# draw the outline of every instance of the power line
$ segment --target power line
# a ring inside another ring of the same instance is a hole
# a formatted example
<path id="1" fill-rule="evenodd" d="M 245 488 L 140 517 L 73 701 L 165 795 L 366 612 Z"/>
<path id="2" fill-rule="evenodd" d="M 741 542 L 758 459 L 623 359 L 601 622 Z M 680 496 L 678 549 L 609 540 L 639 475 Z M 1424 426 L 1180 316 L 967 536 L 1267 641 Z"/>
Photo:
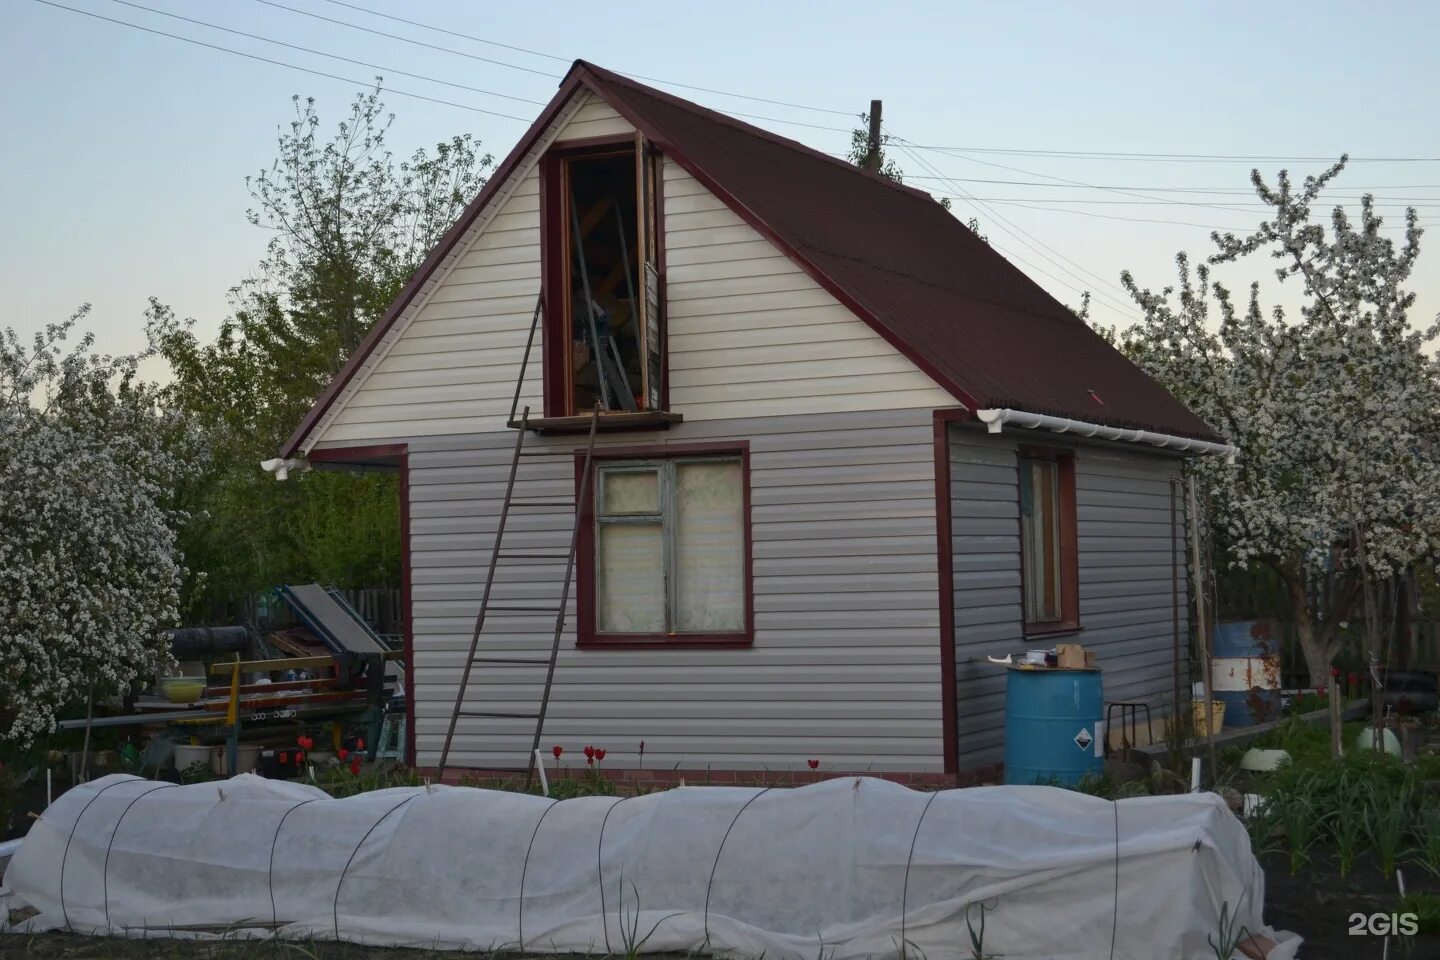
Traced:
<path id="1" fill-rule="evenodd" d="M 1062 189 L 1145 190 L 1153 192 L 1172 192 L 1177 193 L 1255 195 L 1254 188 L 1224 187 L 1166 187 L 1143 185 L 1093 185 L 1077 183 L 1047 183 L 1042 181 L 956 177 L 940 177 L 919 175 L 908 178 L 923 180 L 955 180 L 959 182 L 998 185 L 1030 186 L 1043 188 Z M 1406 189 L 1440 189 L 1440 184 L 1412 184 L 1374 187 L 1351 187 L 1347 185 L 1346 190 L 1362 191 L 1345 197 L 1349 199 L 1360 199 L 1363 194 L 1379 191 Z M 1440 199 L 1435 197 L 1419 198 L 1398 198 L 1391 198 L 1398 201 L 1410 200 L 1423 201 Z"/>
<path id="2" fill-rule="evenodd" d="M 1182 201 L 1166 197 L 1157 197 L 1120 188 L 1106 188 L 1087 182 L 1046 174 L 988 160 L 972 157 L 960 157 L 972 162 L 1061 183 L 1076 185 L 1096 189 L 1106 189 L 1117 194 L 1169 204 L 1201 206 L 1231 212 L 1250 213 L 1250 211 L 1238 206 L 1192 201 Z"/>
<path id="3" fill-rule="evenodd" d="M 342 26 L 379 36 L 478 61 L 553 79 L 559 79 L 564 75 L 489 58 L 465 51 L 458 50 L 378 30 L 304 10 L 271 0 L 254 0 L 268 6 L 333 24 Z"/>
<path id="4" fill-rule="evenodd" d="M 975 211 L 994 218 L 999 228 L 1052 263 L 1077 281 L 1089 287 L 1089 282 L 1037 247 L 1038 239 L 1033 243 L 1026 239 L 1027 233 L 992 208 L 987 207 L 983 210 L 973 202 L 968 195 L 962 197 Z M 1017 261 L 1083 296 L 1087 290 L 1072 284 L 1048 271 L 996 247 L 1009 258 Z M 1133 319 L 1133 314 L 1128 313 L 1126 308 L 1102 289 L 1094 293 L 1095 302 L 1128 319 Z M 901 143 L 899 148 L 916 162 L 938 174 L 936 169 Z M 1103 285 L 1106 281 L 1075 263 L 1075 265 Z M 959 193 L 965 194 L 964 188 L 954 184 Z M 1050 248 L 1054 255 L 1069 260 Z"/>
<path id="5" fill-rule="evenodd" d="M 1207 162 L 1299 162 L 1334 163 L 1339 156 L 1257 156 L 1214 154 L 1157 153 L 1117 151 L 1086 151 L 926 145 L 910 143 L 915 149 L 951 153 L 982 153 L 1078 159 Z M 1409 163 L 1440 162 L 1440 157 L 1349 157 L 1349 163 Z"/>
<path id="6" fill-rule="evenodd" d="M 535 105 L 544 106 L 545 102 L 484 89 L 355 59 L 310 48 L 188 17 L 125 0 L 113 0 L 122 5 L 204 27 L 272 44 L 307 53 L 425 81 L 444 85 L 486 95 Z"/>
<path id="7" fill-rule="evenodd" d="M 242 51 L 171 33 L 56 3 L 51 0 L 33 0 L 39 3 L 59 9 L 156 35 L 313 75 L 364 87 L 372 86 L 371 82 L 357 80 Z M 385 92 L 437 104 L 455 107 L 469 111 L 530 124 L 529 119 L 417 93 L 386 87 Z"/>
<path id="8" fill-rule="evenodd" d="M 1123 291 L 1114 281 L 1106 280 L 1033 236 L 998 211 L 977 200 L 958 184 L 952 184 L 966 202 L 978 212 L 986 213 L 998 221 L 1000 228 L 1080 282 L 1088 285 L 1091 281 L 1086 280 L 1057 261 L 1056 257 L 1070 264 L 1099 284 Z M 1094 298 L 1124 316 L 1130 308 L 1102 289 L 1093 291 Z M 897 137 L 893 137 L 902 150 L 923 167 L 937 175 L 941 172 L 905 145 L 909 142 Z M 1050 257 L 1043 251 L 1049 251 Z"/>
<path id="9" fill-rule="evenodd" d="M 1240 231 L 1248 228 L 1233 225 L 1217 225 L 1153 218 L 1132 217 L 1042 205 L 1046 201 L 1035 201 L 1014 199 L 984 198 L 974 197 L 988 203 L 998 203 L 1018 206 L 1024 209 L 1062 213 L 1116 221 L 1183 226 L 1219 231 Z M 1386 229 L 1405 229 L 1402 224 L 1387 225 Z M 968 198 L 955 196 L 946 199 L 961 200 Z M 1075 201 L 1060 200 L 1055 202 L 1071 203 Z"/>
<path id="10" fill-rule="evenodd" d="M 531 55 L 567 63 L 572 62 L 570 58 L 492 40 L 396 16 L 340 0 L 326 0 L 336 5 L 393 21 L 430 30 L 452 36 Z"/>
<path id="11" fill-rule="evenodd" d="M 255 0 L 255 2 L 303 16 L 382 37 L 494 65 L 554 79 L 563 77 L 559 74 L 481 56 L 473 53 L 439 45 L 367 27 L 345 20 L 333 18 L 287 5 L 276 0 Z M 780 118 L 735 112 L 729 115 L 768 122 L 786 124 L 808 128 L 850 134 L 852 128 L 842 128 Z"/>
<path id="12" fill-rule="evenodd" d="M 1093 205 L 1156 205 L 1167 201 L 1153 200 L 1109 200 L 1064 198 L 1008 197 L 997 197 L 993 198 L 979 198 L 994 202 L 1022 202 L 1033 201 Z M 1373 203 L 1376 208 L 1409 208 L 1424 209 L 1440 207 L 1440 198 L 1427 198 L 1417 203 L 1397 202 Z M 1242 205 L 1260 209 L 1272 206 L 1261 201 L 1235 201 L 1234 205 Z M 1177 205 L 1215 207 L 1211 204 L 1197 201 L 1168 201 Z M 1249 214 L 1256 211 L 1246 210 L 1237 210 L 1232 212 Z M 939 177 L 942 181 L 954 183 L 950 178 Z"/>
<path id="13" fill-rule="evenodd" d="M 574 59 L 554 54 L 504 43 L 446 28 L 386 13 L 341 0 L 325 0 L 329 3 L 393 21 L 484 44 L 511 50 L 570 64 Z M 625 74 L 639 80 L 724 96 L 821 113 L 851 117 L 857 116 L 854 111 L 838 110 L 732 92 L 675 81 L 636 74 Z"/>

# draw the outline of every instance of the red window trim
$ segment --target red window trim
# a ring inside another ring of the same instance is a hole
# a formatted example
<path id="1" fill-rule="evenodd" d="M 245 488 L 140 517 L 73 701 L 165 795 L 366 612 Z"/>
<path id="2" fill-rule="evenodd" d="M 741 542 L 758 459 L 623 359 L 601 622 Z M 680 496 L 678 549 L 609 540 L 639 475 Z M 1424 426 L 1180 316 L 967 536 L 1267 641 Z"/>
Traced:
<path id="1" fill-rule="evenodd" d="M 577 647 L 612 649 L 706 649 L 751 647 L 754 641 L 754 619 L 752 514 L 749 440 L 727 441 L 611 446 L 595 450 L 594 458 L 596 465 L 606 461 L 640 459 L 674 459 L 699 456 L 739 456 L 742 474 L 744 629 L 738 632 L 709 634 L 603 634 L 596 631 L 595 507 L 596 483 L 593 474 L 582 503 L 577 553 Z M 584 462 L 584 451 L 575 451 L 575 479 L 577 495 L 581 485 Z"/>
<path id="2" fill-rule="evenodd" d="M 1041 446 L 1019 446 L 1017 450 L 1017 475 L 1024 459 L 1041 459 L 1054 461 L 1058 466 L 1059 497 L 1061 618 L 1057 621 L 1031 622 L 1024 620 L 1025 561 L 1023 533 L 1020 539 L 1021 557 L 1020 565 L 1023 632 L 1028 637 L 1048 637 L 1078 632 L 1082 629 L 1079 610 L 1078 529 L 1075 483 L 1075 455 L 1072 450 Z M 1017 513 L 1017 525 L 1024 523 Z"/>
<path id="3" fill-rule="evenodd" d="M 563 188 L 563 170 L 565 161 L 576 158 L 605 156 L 634 151 L 637 146 L 637 134 L 617 134 L 556 142 L 541 158 L 539 183 L 540 205 L 541 288 L 544 306 L 542 317 L 542 383 L 544 416 L 548 418 L 568 416 L 578 413 L 571 409 L 568 348 L 570 340 L 569 322 L 561 307 L 566 301 L 568 238 L 566 234 L 566 207 Z M 656 237 L 656 267 L 660 280 L 661 345 L 662 356 L 661 411 L 669 410 L 669 382 L 666 311 L 664 204 L 663 162 L 659 149 L 652 143 L 648 146 L 657 159 L 655 183 Z M 643 285 L 643 277 L 636 280 Z"/>
<path id="4" fill-rule="evenodd" d="M 415 652 L 411 556 L 411 527 L 409 485 L 408 444 L 401 443 L 312 449 L 305 457 L 312 463 L 379 463 L 397 468 L 401 549 L 400 558 L 400 578 L 404 665 L 405 711 L 406 723 L 405 762 L 413 767 L 417 757 L 416 734 Z"/>

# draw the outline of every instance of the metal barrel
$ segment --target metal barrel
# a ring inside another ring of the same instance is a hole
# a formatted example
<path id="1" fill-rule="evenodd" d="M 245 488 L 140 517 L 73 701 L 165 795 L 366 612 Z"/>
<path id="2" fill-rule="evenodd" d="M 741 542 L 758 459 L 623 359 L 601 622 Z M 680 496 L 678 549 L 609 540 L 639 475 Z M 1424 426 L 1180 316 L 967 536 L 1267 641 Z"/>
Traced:
<path id="1" fill-rule="evenodd" d="M 1214 696 L 1225 703 L 1224 726 L 1228 728 L 1248 726 L 1278 718 L 1280 705 L 1280 659 L 1281 633 L 1274 620 L 1222 620 L 1213 627 L 1211 649 Z"/>
<path id="2" fill-rule="evenodd" d="M 1072 786 L 1089 774 L 1099 774 L 1103 768 L 1102 681 L 1099 670 L 1009 669 L 1006 683 L 1004 771 L 1006 784 L 1055 783 Z"/>

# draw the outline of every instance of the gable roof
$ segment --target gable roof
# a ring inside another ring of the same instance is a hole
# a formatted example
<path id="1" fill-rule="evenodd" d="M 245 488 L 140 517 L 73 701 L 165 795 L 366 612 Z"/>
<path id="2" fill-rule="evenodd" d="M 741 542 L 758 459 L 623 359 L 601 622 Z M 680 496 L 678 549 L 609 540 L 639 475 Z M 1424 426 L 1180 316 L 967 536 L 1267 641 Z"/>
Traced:
<path id="1" fill-rule="evenodd" d="M 1214 441 L 1218 434 L 930 196 L 777 135 L 578 60 L 553 99 L 439 243 L 312 408 L 283 448 L 282 456 L 292 456 L 367 357 L 576 90 L 585 87 L 607 103 L 855 313 L 968 408 L 1006 407 L 1123 427 L 1134 427 Z"/>

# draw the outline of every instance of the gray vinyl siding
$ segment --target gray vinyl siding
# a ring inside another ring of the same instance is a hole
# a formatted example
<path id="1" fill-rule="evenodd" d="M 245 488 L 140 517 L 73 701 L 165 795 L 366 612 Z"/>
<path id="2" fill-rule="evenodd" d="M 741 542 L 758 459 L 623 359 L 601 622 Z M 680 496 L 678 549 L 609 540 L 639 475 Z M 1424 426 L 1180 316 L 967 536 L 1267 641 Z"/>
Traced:
<path id="1" fill-rule="evenodd" d="M 704 650 L 578 650 L 574 644 L 574 592 L 541 746 L 563 745 L 572 764 L 586 743 L 607 748 L 606 765 L 633 768 L 643 739 L 647 768 L 803 770 L 812 757 L 829 769 L 936 772 L 943 768 L 933 446 L 929 409 L 684 423 L 666 432 L 602 434 L 601 446 L 742 439 L 750 442 L 755 636 L 752 648 Z M 509 430 L 486 434 L 408 439 L 418 763 L 436 764 L 476 614 L 515 439 Z M 530 720 L 462 719 L 451 764 L 466 767 L 521 766 L 534 727 Z M 466 702 L 471 709 L 530 712 L 538 701 L 543 667 L 477 667 Z M 553 605 L 558 599 L 564 562 L 514 561 L 500 566 L 493 602 Z M 512 511 L 505 549 L 529 553 L 566 550 L 573 517 L 569 511 Z M 488 656 L 547 655 L 553 627 L 542 618 L 520 619 L 492 614 L 481 645 Z M 573 465 L 568 458 L 523 460 L 517 488 L 527 497 L 574 498 Z M 581 441 L 572 436 L 528 440 L 527 450 L 546 445 L 572 450 Z"/>
<path id="2" fill-rule="evenodd" d="M 1178 561 L 1182 648 L 1187 630 L 1183 506 L 1180 502 L 1173 538 L 1170 523 L 1170 478 L 1179 474 L 1179 460 L 1136 449 L 1087 444 L 1070 447 L 1075 456 L 1079 581 L 1080 630 L 1072 639 L 1096 651 L 1103 672 L 1105 702 L 1130 700 L 1147 702 L 1157 717 L 1168 711 L 1172 696 L 1173 654 L 1171 557 Z M 1023 633 L 1016 436 L 1009 432 L 997 436 L 954 424 L 950 429 L 950 481 L 959 753 L 961 770 L 1001 761 L 1003 753 L 1005 670 L 987 663 L 985 657 L 1021 651 L 1029 645 L 1051 647 L 1053 639 L 1027 644 Z M 1054 443 L 1054 436 L 1024 436 L 1025 441 Z"/>

